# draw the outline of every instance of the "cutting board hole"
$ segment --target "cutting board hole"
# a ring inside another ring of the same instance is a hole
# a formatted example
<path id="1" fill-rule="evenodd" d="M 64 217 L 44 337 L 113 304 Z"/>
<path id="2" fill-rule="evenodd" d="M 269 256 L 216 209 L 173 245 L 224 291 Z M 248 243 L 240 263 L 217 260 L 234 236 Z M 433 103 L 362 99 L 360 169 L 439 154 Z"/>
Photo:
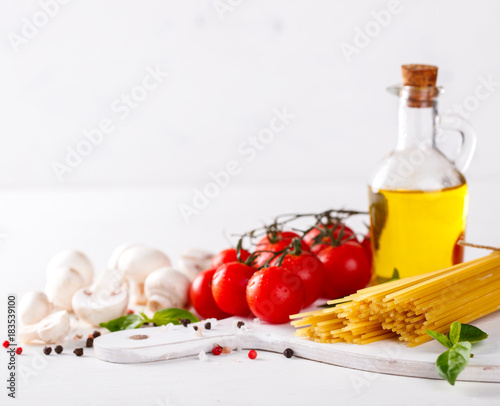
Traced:
<path id="1" fill-rule="evenodd" d="M 143 340 L 149 338 L 149 336 L 147 335 L 135 335 L 128 337 L 133 340 Z"/>

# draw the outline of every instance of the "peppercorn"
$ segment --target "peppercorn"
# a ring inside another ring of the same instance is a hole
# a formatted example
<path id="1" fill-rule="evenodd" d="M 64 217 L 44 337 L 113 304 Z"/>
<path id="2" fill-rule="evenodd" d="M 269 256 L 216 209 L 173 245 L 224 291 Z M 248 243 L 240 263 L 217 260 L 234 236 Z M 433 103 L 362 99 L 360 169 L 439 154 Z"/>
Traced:
<path id="1" fill-rule="evenodd" d="M 57 345 L 54 350 L 57 354 L 61 354 L 63 350 L 63 347 L 61 345 Z"/>
<path id="2" fill-rule="evenodd" d="M 86 343 L 86 347 L 89 348 L 93 347 L 94 338 L 91 336 L 87 338 Z"/>
<path id="3" fill-rule="evenodd" d="M 16 354 L 18 355 L 22 354 L 23 350 L 22 347 L 18 347 L 15 351 Z"/>
<path id="4" fill-rule="evenodd" d="M 193 326 L 193 329 L 196 331 L 198 331 L 198 326 Z"/>
<path id="5" fill-rule="evenodd" d="M 212 354 L 217 356 L 221 354 L 223 350 L 223 348 L 219 345 L 214 345 L 213 349 L 212 350 Z"/>
<path id="6" fill-rule="evenodd" d="M 49 355 L 52 351 L 52 348 L 50 346 L 46 346 L 45 348 L 44 346 L 43 352 L 45 355 Z"/>
<path id="7" fill-rule="evenodd" d="M 238 321 L 237 326 L 239 328 L 240 328 L 246 324 L 242 321 Z"/>
<path id="8" fill-rule="evenodd" d="M 248 352 L 248 357 L 253 360 L 253 359 L 257 358 L 257 352 L 253 349 Z"/>
<path id="9" fill-rule="evenodd" d="M 8 348 L 10 344 L 9 341 L 5 340 L 7 341 L 4 341 L 2 345 L 3 345 L 4 348 Z"/>
<path id="10" fill-rule="evenodd" d="M 73 352 L 77 357 L 78 355 L 78 357 L 83 355 L 84 351 L 83 352 L 83 348 L 76 348 Z"/>
<path id="11" fill-rule="evenodd" d="M 292 349 L 288 348 L 284 350 L 283 354 L 286 358 L 290 358 L 294 355 L 294 351 Z"/>
<path id="12" fill-rule="evenodd" d="M 93 338 L 96 338 L 102 335 L 101 334 L 100 332 L 96 330 L 96 332 L 95 330 L 92 334 Z"/>
<path id="13" fill-rule="evenodd" d="M 211 324 L 212 323 L 208 322 L 204 324 L 204 326 L 206 330 L 210 330 L 211 328 Z"/>
<path id="14" fill-rule="evenodd" d="M 187 327 L 190 323 L 191 325 L 191 320 L 189 319 L 183 319 L 179 318 L 179 322 L 185 327 Z"/>

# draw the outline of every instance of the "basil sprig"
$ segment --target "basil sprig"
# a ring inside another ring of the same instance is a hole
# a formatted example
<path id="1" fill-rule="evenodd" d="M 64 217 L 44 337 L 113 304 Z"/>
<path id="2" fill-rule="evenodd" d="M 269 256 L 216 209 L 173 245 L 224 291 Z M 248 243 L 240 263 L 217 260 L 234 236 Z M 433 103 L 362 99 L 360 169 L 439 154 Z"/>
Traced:
<path id="1" fill-rule="evenodd" d="M 139 328 L 146 323 L 152 323 L 157 326 L 166 325 L 170 323 L 177 325 L 181 324 L 181 320 L 188 319 L 193 323 L 199 321 L 193 314 L 186 310 L 175 308 L 173 308 L 159 310 L 150 319 L 146 314 L 142 312 L 139 314 L 128 314 L 112 320 L 106 323 L 100 323 L 100 326 L 106 328 L 112 332 L 129 329 Z"/>
<path id="2" fill-rule="evenodd" d="M 451 324 L 449 333 L 447 335 L 431 330 L 426 330 L 427 334 L 438 341 L 438 342 L 449 349 L 443 353 L 437 358 L 436 367 L 438 374 L 453 386 L 459 374 L 464 370 L 472 356 L 471 351 L 472 344 L 486 339 L 488 335 L 477 327 L 456 321 Z"/>

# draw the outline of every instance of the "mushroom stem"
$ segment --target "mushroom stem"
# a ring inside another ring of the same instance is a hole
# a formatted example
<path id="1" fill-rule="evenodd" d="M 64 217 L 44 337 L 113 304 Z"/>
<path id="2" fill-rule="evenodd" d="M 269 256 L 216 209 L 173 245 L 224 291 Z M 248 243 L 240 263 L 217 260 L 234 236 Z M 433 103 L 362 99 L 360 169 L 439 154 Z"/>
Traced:
<path id="1" fill-rule="evenodd" d="M 129 280 L 130 288 L 130 299 L 131 303 L 139 305 L 143 305 L 147 303 L 147 299 L 145 294 L 144 291 L 144 283 L 137 283 L 131 280 Z"/>
<path id="2" fill-rule="evenodd" d="M 38 340 L 49 344 L 61 342 L 67 335 L 70 329 L 70 321 L 68 312 L 63 310 L 54 313 L 44 318 L 38 323 L 27 326 L 23 326 L 20 330 L 19 335 L 19 340 L 24 343 L 28 343 L 32 341 Z"/>

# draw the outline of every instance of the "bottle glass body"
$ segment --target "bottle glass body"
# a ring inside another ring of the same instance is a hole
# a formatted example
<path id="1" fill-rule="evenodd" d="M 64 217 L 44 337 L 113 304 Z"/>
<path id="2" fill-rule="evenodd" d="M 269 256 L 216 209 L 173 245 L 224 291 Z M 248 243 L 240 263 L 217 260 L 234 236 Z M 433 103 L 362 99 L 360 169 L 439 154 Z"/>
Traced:
<path id="1" fill-rule="evenodd" d="M 435 142 L 445 135 L 436 126 L 438 120 L 436 99 L 440 89 L 434 88 L 435 92 L 426 96 L 428 101 L 415 103 L 411 98 L 421 89 L 401 87 L 397 89 L 400 100 L 398 125 L 399 129 L 398 142 L 395 150 L 383 160 L 373 175 L 369 185 L 369 193 L 373 263 L 376 276 L 383 280 L 391 277 L 396 267 L 401 277 L 411 276 L 447 267 L 463 261 L 463 248 L 456 243 L 464 237 L 468 207 L 468 192 L 465 178 L 452 162 L 437 147 Z"/>

